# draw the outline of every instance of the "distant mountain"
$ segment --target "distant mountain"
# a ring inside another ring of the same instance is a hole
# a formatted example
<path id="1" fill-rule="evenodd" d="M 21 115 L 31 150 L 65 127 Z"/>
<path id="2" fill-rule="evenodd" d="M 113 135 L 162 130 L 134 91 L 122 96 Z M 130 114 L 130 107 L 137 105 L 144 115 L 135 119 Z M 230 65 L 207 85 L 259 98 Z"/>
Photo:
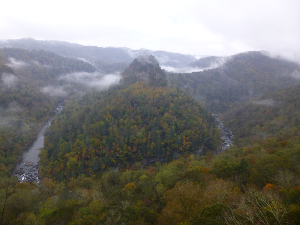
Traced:
<path id="1" fill-rule="evenodd" d="M 258 95 L 296 84 L 300 82 L 300 67 L 298 64 L 279 58 L 272 58 L 260 52 L 246 52 L 229 57 L 222 66 L 217 68 L 188 74 L 174 74 L 168 78 L 171 84 L 184 89 L 197 99 L 206 104 L 209 109 L 214 112 L 223 112 L 229 109 L 237 103 L 248 100 Z"/>
<path id="2" fill-rule="evenodd" d="M 72 58 L 79 58 L 87 61 L 91 63 L 96 66 L 100 70 L 107 71 L 108 65 L 112 64 L 112 68 L 116 69 L 109 69 L 109 71 L 113 71 L 120 69 L 122 70 L 125 67 L 116 67 L 114 63 L 130 63 L 136 58 L 141 55 L 152 55 L 157 58 L 160 64 L 166 66 L 178 67 L 182 67 L 196 60 L 194 56 L 190 55 L 186 55 L 177 53 L 173 53 L 162 51 L 153 51 L 145 49 L 136 50 L 132 50 L 128 48 L 105 47 L 87 46 L 60 41 L 40 41 L 30 38 L 21 39 L 0 41 L 0 47 L 7 47 L 20 48 L 30 50 L 34 50 L 39 49 L 53 52 L 59 55 Z M 105 65 L 99 63 L 100 61 L 106 63 Z"/>
<path id="3" fill-rule="evenodd" d="M 201 58 L 180 68 L 176 68 L 171 66 L 162 65 L 162 68 L 167 71 L 167 72 L 169 75 L 173 75 L 175 73 L 188 73 L 199 72 L 204 70 L 216 68 L 224 64 L 227 58 L 225 57 L 209 56 L 205 56 Z"/>
<path id="4" fill-rule="evenodd" d="M 122 80 L 120 81 L 124 84 L 132 84 L 136 82 L 137 81 L 145 81 L 149 84 L 153 86 L 166 86 L 167 84 L 167 80 L 165 71 L 164 71 L 160 68 L 159 63 L 155 57 L 150 55 L 144 55 L 140 56 L 131 63 L 125 70 L 121 75 L 123 76 Z"/>
<path id="5" fill-rule="evenodd" d="M 222 65 L 225 62 L 226 58 L 227 57 L 208 56 L 210 57 L 205 57 L 197 60 L 187 65 L 186 67 L 196 67 L 200 69 L 210 69 L 215 68 Z"/>
<path id="6" fill-rule="evenodd" d="M 122 71 L 126 70 L 125 69 L 129 64 L 130 63 L 126 62 L 108 63 L 100 60 L 96 60 L 93 64 L 95 67 L 101 71 L 106 74 L 114 73 Z"/>

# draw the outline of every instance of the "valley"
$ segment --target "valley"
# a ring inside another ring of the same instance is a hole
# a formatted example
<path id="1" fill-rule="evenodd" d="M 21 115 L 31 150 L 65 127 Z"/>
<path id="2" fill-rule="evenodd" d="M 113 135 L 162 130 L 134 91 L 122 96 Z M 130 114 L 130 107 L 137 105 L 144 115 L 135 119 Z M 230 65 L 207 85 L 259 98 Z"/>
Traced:
<path id="1" fill-rule="evenodd" d="M 44 146 L 44 135 L 45 131 L 51 124 L 51 123 L 60 112 L 62 111 L 63 107 L 64 106 L 60 105 L 56 107 L 55 114 L 55 115 L 48 119 L 44 125 L 39 131 L 36 138 L 32 143 L 28 150 L 24 151 L 21 156 L 19 161 L 17 159 L 17 164 L 13 170 L 13 175 L 17 177 L 20 182 L 40 182 L 39 173 L 39 155 L 40 151 Z"/>
<path id="2" fill-rule="evenodd" d="M 300 65 L 282 58 L 269 56 L 265 51 L 252 51 L 224 57 L 210 56 L 201 58 L 190 55 L 142 49 L 136 50 L 125 48 L 102 48 L 55 41 L 38 41 L 30 38 L 0 42 L 0 210 L 0 224 L 58 224 L 160 224 L 238 224 L 300 224 L 300 123 L 299 119 Z M 175 68 L 172 73 L 162 68 Z M 197 72 L 188 72 L 193 67 Z M 33 136 L 35 141 L 29 146 Z"/>

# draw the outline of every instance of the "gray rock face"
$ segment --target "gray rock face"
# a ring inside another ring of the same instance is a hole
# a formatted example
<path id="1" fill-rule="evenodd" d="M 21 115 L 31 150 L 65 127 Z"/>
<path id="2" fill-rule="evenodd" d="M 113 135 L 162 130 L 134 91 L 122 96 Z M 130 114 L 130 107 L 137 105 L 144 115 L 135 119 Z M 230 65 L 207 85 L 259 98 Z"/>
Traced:
<path id="1" fill-rule="evenodd" d="M 160 68 L 159 63 L 155 57 L 151 55 L 142 55 L 144 56 L 140 56 L 131 63 L 124 71 L 121 75 L 123 76 L 121 83 L 127 85 L 135 83 L 137 81 L 145 81 L 149 83 L 149 85 L 154 86 L 166 86 L 167 84 L 167 80 L 165 71 L 164 71 Z"/>
<path id="2" fill-rule="evenodd" d="M 152 64 L 154 66 L 159 67 L 159 63 L 157 59 L 154 56 L 150 55 L 141 55 L 143 56 L 139 56 L 136 60 L 138 62 L 146 66 L 148 64 Z"/>

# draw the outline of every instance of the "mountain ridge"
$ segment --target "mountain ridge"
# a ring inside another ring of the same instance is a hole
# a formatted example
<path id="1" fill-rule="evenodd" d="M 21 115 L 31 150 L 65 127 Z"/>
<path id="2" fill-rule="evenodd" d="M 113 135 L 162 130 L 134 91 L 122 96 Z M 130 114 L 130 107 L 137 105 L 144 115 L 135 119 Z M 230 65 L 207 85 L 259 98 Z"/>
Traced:
<path id="1" fill-rule="evenodd" d="M 75 44 L 63 41 L 41 41 L 30 38 L 26 38 L 22 39 L 19 39 L 0 41 L 0 47 L 7 47 L 24 48 L 30 50 L 36 49 L 40 49 L 53 52 L 60 55 L 73 58 L 82 58 L 94 64 L 98 60 L 111 64 L 116 63 L 131 63 L 134 59 L 140 55 L 149 54 L 153 55 L 159 60 L 160 64 L 170 66 L 177 67 L 181 67 L 186 65 L 196 60 L 195 56 L 169 52 L 163 51 L 153 51 L 145 49 L 135 50 L 130 49 L 125 47 L 108 47 L 86 46 L 78 44 Z"/>

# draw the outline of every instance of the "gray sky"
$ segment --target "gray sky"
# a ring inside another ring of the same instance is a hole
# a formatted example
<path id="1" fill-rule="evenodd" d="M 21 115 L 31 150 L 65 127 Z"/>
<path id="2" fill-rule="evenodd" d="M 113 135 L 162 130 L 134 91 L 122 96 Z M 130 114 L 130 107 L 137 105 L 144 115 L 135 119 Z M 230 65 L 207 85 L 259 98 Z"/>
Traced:
<path id="1" fill-rule="evenodd" d="M 0 24 L 0 39 L 15 39 L 29 37 L 41 40 L 60 40 L 78 43 L 86 45 L 125 47 L 133 49 L 147 48 L 153 50 L 162 50 L 197 55 L 228 55 L 251 50 L 265 50 L 292 58 L 300 59 L 300 0 L 183 0 L 179 1 L 173 0 L 153 0 L 149 1 L 137 0 L 87 0 L 83 1 L 55 0 L 48 1 L 22 0 L 11 0 L 1 2 Z"/>

